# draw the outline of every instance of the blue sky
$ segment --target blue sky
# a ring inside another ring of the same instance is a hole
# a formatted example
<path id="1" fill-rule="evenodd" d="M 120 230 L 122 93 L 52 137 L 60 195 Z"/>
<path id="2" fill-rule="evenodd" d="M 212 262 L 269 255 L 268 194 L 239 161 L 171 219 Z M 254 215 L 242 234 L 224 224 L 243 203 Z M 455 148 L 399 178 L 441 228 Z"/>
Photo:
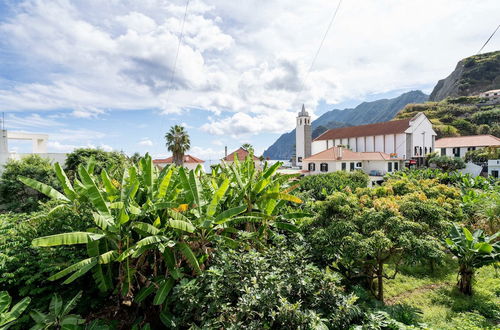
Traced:
<path id="1" fill-rule="evenodd" d="M 330 109 L 352 107 L 364 101 L 393 97 L 410 90 L 421 89 L 428 94 L 437 81 L 450 73 L 458 60 L 475 53 L 498 24 L 499 2 L 491 0 L 478 2 L 445 0 L 409 2 L 351 0 L 343 2 L 335 22 L 311 71 L 309 67 L 337 2 L 314 0 L 293 4 L 286 0 L 241 2 L 217 0 L 190 0 L 174 75 L 172 73 L 186 2 L 154 0 L 145 2 L 127 1 L 112 2 L 103 0 L 83 1 L 20 1 L 0 0 L 0 108 L 5 114 L 5 125 L 8 130 L 49 133 L 49 152 L 66 152 L 82 146 L 153 154 L 156 158 L 168 156 L 163 136 L 171 125 L 183 124 L 191 136 L 193 155 L 206 160 L 222 157 L 226 144 L 231 151 L 247 141 L 255 146 L 257 153 L 263 152 L 278 136 L 294 127 L 295 115 L 303 102 L 315 118 Z M 20 152 L 29 151 L 29 143 L 12 142 L 9 147 Z M 484 51 L 500 50 L 500 36 L 496 35 Z"/>

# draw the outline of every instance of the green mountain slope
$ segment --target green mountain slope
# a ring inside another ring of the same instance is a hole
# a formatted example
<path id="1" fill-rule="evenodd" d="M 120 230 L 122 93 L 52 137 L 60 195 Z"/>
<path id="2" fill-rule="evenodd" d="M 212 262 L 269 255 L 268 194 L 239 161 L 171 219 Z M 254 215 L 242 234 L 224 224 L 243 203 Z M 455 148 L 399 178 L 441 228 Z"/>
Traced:
<path id="1" fill-rule="evenodd" d="M 412 117 L 419 112 L 423 112 L 432 122 L 438 137 L 484 134 L 488 134 L 500 136 L 500 105 L 486 105 L 482 100 L 477 97 L 460 97 L 456 98 L 448 98 L 439 102 L 428 102 L 421 104 L 408 104 L 395 118 L 400 119 Z"/>
<path id="2" fill-rule="evenodd" d="M 428 96 L 420 91 L 411 91 L 391 99 L 384 99 L 371 102 L 364 102 L 354 108 L 342 110 L 332 110 L 325 113 L 312 122 L 313 139 L 318 136 L 327 129 L 381 122 L 390 120 L 403 108 L 408 104 L 413 103 L 421 103 L 427 100 Z M 295 130 L 280 136 L 264 153 L 264 157 L 268 157 L 272 159 L 282 159 L 287 160 L 291 158 L 294 152 L 295 140 Z"/>
<path id="3" fill-rule="evenodd" d="M 483 91 L 495 89 L 500 89 L 500 51 L 496 51 L 488 53 L 472 56 L 459 61 L 454 71 L 446 78 L 439 81 L 436 85 L 429 97 L 429 101 L 440 101 L 448 97 L 468 96 L 475 95 Z"/>

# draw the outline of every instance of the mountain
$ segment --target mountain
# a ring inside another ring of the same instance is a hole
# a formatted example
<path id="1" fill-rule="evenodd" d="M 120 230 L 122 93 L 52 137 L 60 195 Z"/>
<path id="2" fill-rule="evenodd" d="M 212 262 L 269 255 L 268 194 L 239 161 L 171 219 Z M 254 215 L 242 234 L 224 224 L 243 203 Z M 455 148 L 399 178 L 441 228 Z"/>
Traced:
<path id="1" fill-rule="evenodd" d="M 500 51 L 497 51 L 473 56 L 460 60 L 454 71 L 446 78 L 438 81 L 429 98 L 430 101 L 440 101 L 448 97 L 469 96 L 478 94 L 480 92 L 495 89 L 500 89 Z"/>
<path id="2" fill-rule="evenodd" d="M 313 138 L 317 137 L 323 132 L 328 129 L 381 122 L 390 120 L 403 108 L 408 104 L 413 103 L 420 103 L 425 102 L 429 96 L 420 91 L 411 91 L 391 99 L 385 99 L 369 102 L 364 102 L 353 108 L 341 110 L 337 109 L 328 111 L 312 122 L 312 131 Z M 295 129 L 290 132 L 282 135 L 264 152 L 263 156 L 273 159 L 282 159 L 287 160 L 291 158 L 294 152 L 295 140 Z"/>

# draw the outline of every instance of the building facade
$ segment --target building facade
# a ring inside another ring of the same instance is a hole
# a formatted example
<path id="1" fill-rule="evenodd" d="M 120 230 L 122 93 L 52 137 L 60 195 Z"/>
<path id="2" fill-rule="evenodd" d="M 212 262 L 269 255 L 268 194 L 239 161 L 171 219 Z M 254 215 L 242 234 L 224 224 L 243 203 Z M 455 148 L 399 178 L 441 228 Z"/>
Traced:
<path id="1" fill-rule="evenodd" d="M 372 176 L 381 176 L 401 169 L 403 165 L 403 160 L 393 155 L 381 152 L 354 152 L 343 147 L 332 147 L 328 149 L 304 159 L 303 164 L 303 170 L 306 175 L 334 172 L 337 171 L 345 171 L 350 172 L 358 170 L 362 171 Z"/>
<path id="2" fill-rule="evenodd" d="M 342 146 L 354 152 L 376 152 L 388 154 L 392 157 L 404 160 L 412 160 L 418 165 L 423 163 L 425 155 L 434 151 L 436 134 L 433 129 L 432 124 L 422 112 L 412 118 L 372 124 L 350 127 L 346 127 L 328 130 L 318 137 L 313 141 L 311 150 L 313 155 L 336 146 Z"/>
<path id="3" fill-rule="evenodd" d="M 473 136 L 469 136 L 449 137 L 438 139 L 435 144 L 436 150 L 439 154 L 443 156 L 458 157 L 464 158 L 468 151 L 477 150 L 481 149 L 485 147 L 493 147 L 497 148 L 500 147 L 500 138 L 490 135 L 475 135 Z"/>
<path id="4" fill-rule="evenodd" d="M 245 149 L 241 146 L 240 148 L 229 154 L 222 159 L 224 164 L 231 165 L 235 160 L 236 157 L 240 162 L 245 160 L 249 155 L 250 157 L 250 152 Z M 260 167 L 261 163 L 260 159 L 254 155 L 253 154 L 253 159 L 256 167 Z"/>
<path id="5" fill-rule="evenodd" d="M 311 118 L 306 110 L 304 105 L 302 105 L 302 108 L 297 117 L 296 128 L 296 143 L 295 162 L 297 166 L 301 166 L 303 159 L 311 155 Z"/>

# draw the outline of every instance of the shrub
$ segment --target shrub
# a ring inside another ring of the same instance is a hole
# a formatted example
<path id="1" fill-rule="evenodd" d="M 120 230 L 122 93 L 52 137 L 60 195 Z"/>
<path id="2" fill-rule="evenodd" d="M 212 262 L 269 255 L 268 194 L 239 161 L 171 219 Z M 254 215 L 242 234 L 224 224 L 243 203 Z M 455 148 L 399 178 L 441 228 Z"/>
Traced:
<path id="1" fill-rule="evenodd" d="M 95 163 L 95 168 L 94 170 L 96 174 L 100 174 L 103 168 L 111 172 L 117 171 L 120 175 L 122 172 L 128 158 L 122 153 L 113 151 L 109 152 L 98 149 L 86 148 L 79 148 L 81 149 L 76 149 L 72 152 L 68 154 L 65 163 L 65 170 L 67 171 L 70 178 L 74 177 L 79 165 L 82 164 L 86 164 L 92 159 Z"/>
<path id="2" fill-rule="evenodd" d="M 468 161 L 478 163 L 482 163 L 486 162 L 491 159 L 499 159 L 500 157 L 500 148 L 486 147 L 485 148 L 474 150 L 468 151 L 465 156 L 465 160 Z"/>
<path id="3" fill-rule="evenodd" d="M 188 328 L 233 329 L 302 329 L 325 328 L 344 329 L 361 315 L 355 304 L 356 297 L 343 292 L 336 274 L 319 269 L 310 262 L 310 257 L 304 248 L 279 246 L 262 252 L 252 251 L 228 251 L 218 250 L 213 264 L 204 274 L 195 280 L 183 280 L 174 290 L 170 306 L 174 323 Z"/>
<path id="4" fill-rule="evenodd" d="M 344 171 L 337 171 L 332 173 L 313 175 L 304 177 L 301 182 L 300 191 L 308 193 L 310 197 L 316 200 L 323 200 L 335 191 L 339 191 L 349 187 L 353 192 L 357 188 L 362 188 L 367 187 L 369 177 L 361 171 L 348 172 Z"/>
<path id="5" fill-rule="evenodd" d="M 18 176 L 29 176 L 45 184 L 59 188 L 55 173 L 49 160 L 44 159 L 37 155 L 30 155 L 19 160 L 9 160 L 6 164 L 0 180 L 0 200 L 1 208 L 6 211 L 25 212 L 36 211 L 39 207 L 39 202 L 49 200 L 46 196 L 35 190 L 28 187 L 18 180 Z"/>
<path id="6" fill-rule="evenodd" d="M 444 171 L 454 171 L 460 169 L 465 168 L 465 163 L 463 159 L 459 157 L 439 156 L 441 157 L 435 157 L 429 160 L 429 162 L 431 165 L 433 164 L 438 168 Z"/>

